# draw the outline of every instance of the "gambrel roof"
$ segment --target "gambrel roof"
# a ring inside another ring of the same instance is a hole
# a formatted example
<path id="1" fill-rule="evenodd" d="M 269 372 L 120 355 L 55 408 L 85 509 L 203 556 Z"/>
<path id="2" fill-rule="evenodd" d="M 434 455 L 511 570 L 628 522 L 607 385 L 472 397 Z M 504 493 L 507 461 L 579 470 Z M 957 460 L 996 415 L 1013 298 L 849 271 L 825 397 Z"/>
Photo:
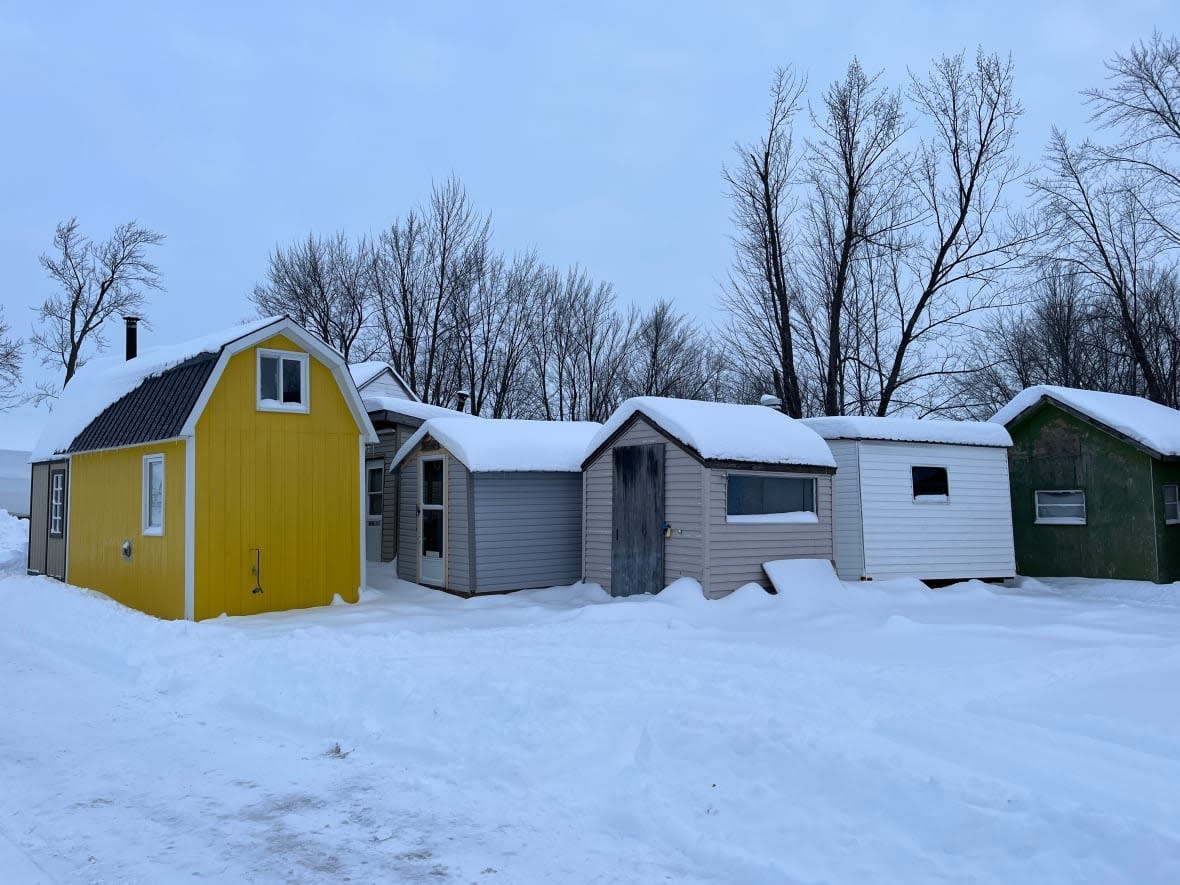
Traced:
<path id="1" fill-rule="evenodd" d="M 91 362 L 78 371 L 59 397 L 30 456 L 32 461 L 46 460 L 60 454 L 70 454 L 177 438 L 191 432 L 226 360 L 236 352 L 280 333 L 287 336 L 325 363 L 336 378 L 367 441 L 377 440 L 341 355 L 287 317 L 273 317 L 250 322 L 178 344 L 147 349 L 132 360 L 108 358 Z"/>

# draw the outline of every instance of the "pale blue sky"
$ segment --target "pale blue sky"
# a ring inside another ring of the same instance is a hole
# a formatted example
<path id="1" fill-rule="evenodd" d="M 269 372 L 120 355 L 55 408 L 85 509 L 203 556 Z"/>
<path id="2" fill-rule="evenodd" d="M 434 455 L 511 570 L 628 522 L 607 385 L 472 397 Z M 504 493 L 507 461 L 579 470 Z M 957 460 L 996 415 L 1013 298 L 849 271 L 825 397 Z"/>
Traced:
<path id="1" fill-rule="evenodd" d="M 1081 134 L 1087 117 L 1077 91 L 1101 83 L 1104 59 L 1157 28 L 1176 29 L 1175 4 L 1161 2 L 1083 3 L 755 3 L 655 4 L 263 3 L 31 3 L 0 0 L 0 167 L 0 296 L 14 330 L 24 334 L 48 285 L 37 263 L 58 221 L 73 215 L 97 238 L 131 217 L 169 236 L 154 255 L 168 287 L 150 302 L 151 341 L 170 342 L 235 322 L 251 312 L 245 296 L 264 271 L 268 251 L 312 231 L 359 234 L 381 228 L 427 194 L 432 180 L 458 173 L 479 206 L 492 211 L 498 246 L 508 251 L 533 247 L 550 263 L 581 263 L 596 277 L 613 283 L 620 298 L 645 304 L 665 296 L 709 320 L 729 261 L 729 220 L 720 174 L 735 141 L 759 134 L 772 70 L 790 62 L 809 75 L 814 92 L 841 74 L 853 54 L 896 84 L 940 53 L 982 47 L 1014 56 L 1017 92 L 1026 108 L 1019 149 L 1029 162 L 1037 161 L 1053 122 Z"/>

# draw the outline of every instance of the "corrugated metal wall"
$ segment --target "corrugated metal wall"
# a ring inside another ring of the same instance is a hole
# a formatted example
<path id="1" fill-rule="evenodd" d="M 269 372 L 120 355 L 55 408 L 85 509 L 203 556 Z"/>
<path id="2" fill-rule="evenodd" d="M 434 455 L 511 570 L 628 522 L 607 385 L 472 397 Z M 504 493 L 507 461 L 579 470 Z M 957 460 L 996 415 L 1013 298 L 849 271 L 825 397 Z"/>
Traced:
<path id="1" fill-rule="evenodd" d="M 49 498 L 49 463 L 37 463 L 32 466 L 31 504 L 29 532 L 28 563 L 28 571 L 38 574 L 45 574 L 46 568 Z"/>

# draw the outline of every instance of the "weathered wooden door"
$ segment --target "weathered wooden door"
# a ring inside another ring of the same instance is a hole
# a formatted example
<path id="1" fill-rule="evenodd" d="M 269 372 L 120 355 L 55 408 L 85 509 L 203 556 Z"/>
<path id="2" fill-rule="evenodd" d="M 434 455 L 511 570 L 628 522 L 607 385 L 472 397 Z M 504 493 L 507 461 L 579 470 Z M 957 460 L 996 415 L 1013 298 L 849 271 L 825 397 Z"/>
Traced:
<path id="1" fill-rule="evenodd" d="M 613 450 L 613 530 L 611 580 L 611 594 L 617 596 L 659 592 L 664 587 L 664 446 L 657 444 L 619 447 Z"/>

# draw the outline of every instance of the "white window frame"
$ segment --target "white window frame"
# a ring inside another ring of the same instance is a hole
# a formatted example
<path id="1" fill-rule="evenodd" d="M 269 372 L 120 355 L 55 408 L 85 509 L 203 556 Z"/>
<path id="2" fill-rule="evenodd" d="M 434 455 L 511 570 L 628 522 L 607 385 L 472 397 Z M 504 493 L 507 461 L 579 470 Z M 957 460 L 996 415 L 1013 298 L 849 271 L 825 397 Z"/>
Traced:
<path id="1" fill-rule="evenodd" d="M 1088 513 L 1084 489 L 1042 489 L 1034 491 L 1034 511 L 1035 519 L 1034 524 L 1049 525 L 1086 525 L 1088 520 Z M 1039 495 L 1043 493 L 1067 493 L 1078 494 L 1082 496 L 1082 506 L 1083 514 L 1081 518 L 1073 517 L 1041 517 L 1040 512 L 1040 506 Z"/>
<path id="2" fill-rule="evenodd" d="M 65 517 L 65 471 L 61 469 L 50 469 L 50 504 L 49 537 L 57 539 L 64 537 Z"/>
<path id="3" fill-rule="evenodd" d="M 158 453 L 144 456 L 142 460 L 142 478 L 141 533 L 146 536 L 160 536 L 164 535 L 165 516 L 166 476 L 165 457 L 163 453 Z M 160 464 L 160 521 L 158 526 L 150 524 L 151 512 L 150 469 L 152 464 Z"/>
<path id="4" fill-rule="evenodd" d="M 257 348 L 256 353 L 256 378 L 255 382 L 256 400 L 257 411 L 295 413 L 308 413 L 310 409 L 309 357 L 306 352 Z M 282 379 L 283 371 L 282 362 L 286 360 L 299 362 L 300 368 L 301 402 L 297 403 L 285 403 L 280 400 L 263 400 L 262 395 L 262 361 L 265 357 L 279 360 L 278 393 L 282 396 Z"/>
<path id="5" fill-rule="evenodd" d="M 1164 503 L 1165 525 L 1171 525 L 1180 524 L 1180 484 L 1172 483 L 1167 483 L 1163 485 L 1164 493 Z M 1172 503 L 1176 512 L 1174 517 L 1168 517 L 1168 489 L 1173 490 L 1176 499 Z"/>

